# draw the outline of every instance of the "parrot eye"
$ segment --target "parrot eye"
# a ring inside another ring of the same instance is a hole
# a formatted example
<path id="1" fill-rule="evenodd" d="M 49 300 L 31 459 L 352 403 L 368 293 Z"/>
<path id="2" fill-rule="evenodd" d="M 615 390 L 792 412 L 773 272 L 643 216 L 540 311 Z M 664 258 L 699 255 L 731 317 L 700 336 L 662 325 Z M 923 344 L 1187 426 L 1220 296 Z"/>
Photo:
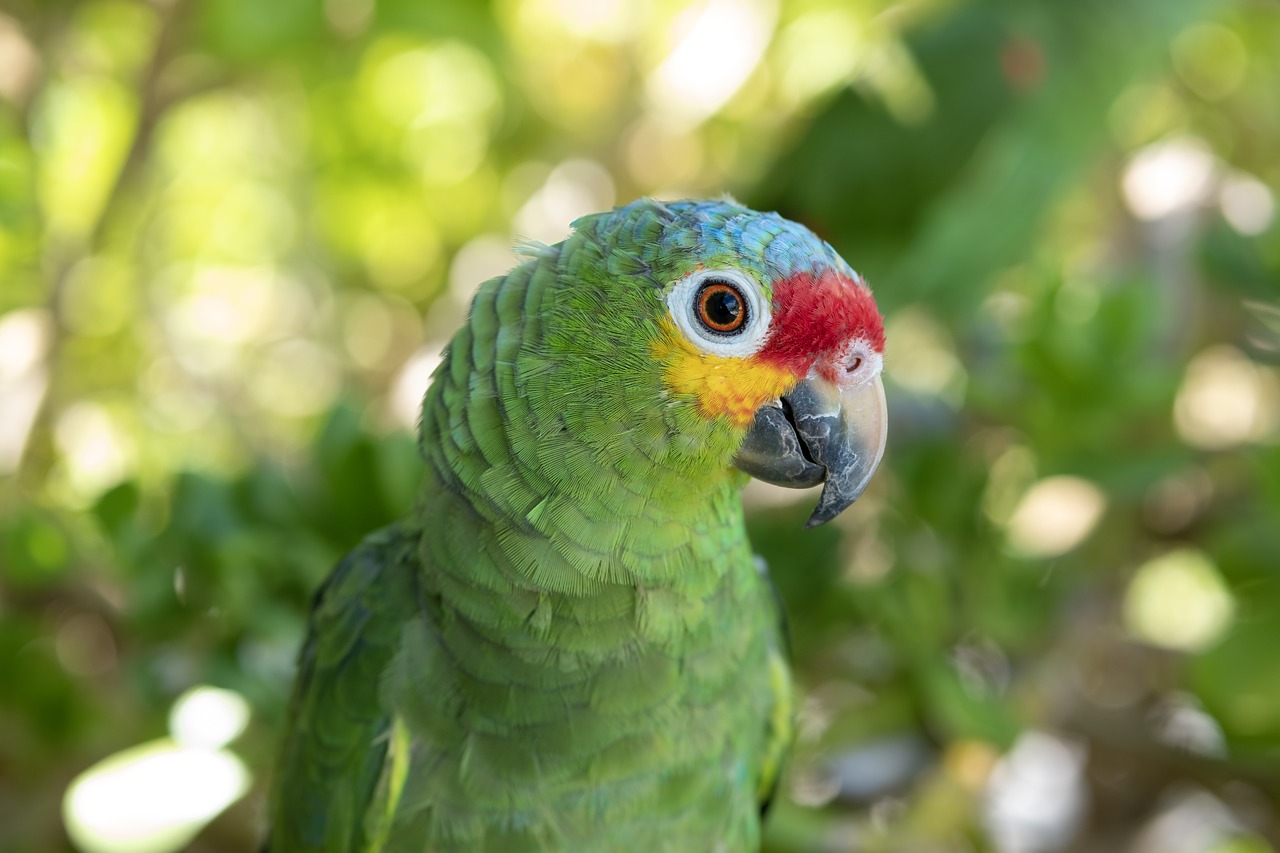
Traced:
<path id="1" fill-rule="evenodd" d="M 741 330 L 748 319 L 748 313 L 745 299 L 736 287 L 730 283 L 718 280 L 711 280 L 702 285 L 696 298 L 698 320 L 710 331 L 721 334 L 732 334 Z"/>
<path id="2" fill-rule="evenodd" d="M 688 340 L 704 352 L 716 356 L 742 358 L 751 356 L 762 347 L 771 323 L 770 301 L 761 285 L 746 273 L 736 269 L 697 270 L 674 283 L 665 297 L 674 323 Z"/>

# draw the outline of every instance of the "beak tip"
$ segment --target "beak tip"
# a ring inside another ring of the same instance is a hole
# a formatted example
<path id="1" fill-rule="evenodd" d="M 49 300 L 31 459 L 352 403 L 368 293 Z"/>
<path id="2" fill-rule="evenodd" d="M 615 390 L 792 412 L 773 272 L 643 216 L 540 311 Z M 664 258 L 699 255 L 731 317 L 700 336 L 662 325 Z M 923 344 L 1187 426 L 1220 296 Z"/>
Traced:
<path id="1" fill-rule="evenodd" d="M 838 483 L 829 479 L 821 494 L 817 505 L 812 512 L 805 524 L 805 529 L 811 529 L 831 521 L 854 503 L 863 493 L 870 478 L 870 471 L 862 482 L 850 492 L 842 492 L 838 487 Z"/>
<path id="2" fill-rule="evenodd" d="M 879 464 L 884 451 L 886 409 L 882 383 L 878 377 L 858 387 L 842 389 L 818 380 L 801 383 L 788 397 L 789 405 L 761 409 L 734 461 L 737 468 L 768 482 L 789 487 L 824 485 L 817 505 L 803 527 L 809 530 L 835 518 L 862 494 Z"/>

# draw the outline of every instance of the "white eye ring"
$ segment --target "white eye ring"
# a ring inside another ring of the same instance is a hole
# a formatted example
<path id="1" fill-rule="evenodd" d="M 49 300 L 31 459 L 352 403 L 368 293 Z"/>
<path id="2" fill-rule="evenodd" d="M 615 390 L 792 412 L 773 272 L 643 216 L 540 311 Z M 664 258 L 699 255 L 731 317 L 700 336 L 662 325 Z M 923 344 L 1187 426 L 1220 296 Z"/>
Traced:
<path id="1" fill-rule="evenodd" d="M 771 310 L 769 302 L 759 284 L 741 271 L 733 269 L 697 270 L 673 285 L 667 295 L 667 302 L 671 315 L 677 326 L 689 341 L 706 353 L 722 357 L 745 358 L 755 354 L 764 344 L 771 324 Z M 745 302 L 746 318 L 741 328 L 728 333 L 714 331 L 699 319 L 697 303 L 699 295 L 707 282 L 723 282 L 733 287 Z"/>

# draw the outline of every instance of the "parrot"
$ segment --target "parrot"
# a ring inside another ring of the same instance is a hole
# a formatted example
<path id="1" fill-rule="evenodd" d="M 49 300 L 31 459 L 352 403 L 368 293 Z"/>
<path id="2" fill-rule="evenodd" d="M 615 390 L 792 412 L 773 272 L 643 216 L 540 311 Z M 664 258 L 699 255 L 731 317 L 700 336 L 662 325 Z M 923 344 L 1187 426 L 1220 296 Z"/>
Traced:
<path id="1" fill-rule="evenodd" d="M 781 603 L 747 538 L 740 492 L 750 478 L 794 488 L 823 485 L 807 526 L 832 520 L 864 491 L 884 454 L 888 416 L 882 381 L 885 327 L 870 288 L 824 239 L 775 213 L 760 213 L 725 199 L 635 202 L 576 219 L 558 244 L 521 243 L 514 269 L 479 286 L 424 395 L 416 439 L 426 472 L 409 516 L 369 535 L 337 565 L 315 596 L 271 787 L 266 849 L 276 851 L 749 851 L 761 845 L 762 820 L 792 742 L 795 705 Z"/>

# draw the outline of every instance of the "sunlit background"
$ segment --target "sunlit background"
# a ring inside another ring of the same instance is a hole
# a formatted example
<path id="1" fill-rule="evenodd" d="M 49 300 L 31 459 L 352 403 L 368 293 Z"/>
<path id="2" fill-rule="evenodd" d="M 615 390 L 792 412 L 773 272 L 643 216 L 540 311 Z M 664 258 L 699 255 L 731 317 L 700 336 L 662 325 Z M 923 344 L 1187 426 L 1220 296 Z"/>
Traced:
<path id="1" fill-rule="evenodd" d="M 809 224 L 871 280 L 888 320 L 888 459 L 867 496 L 833 526 L 802 533 L 808 497 L 752 486 L 752 531 L 789 604 L 802 700 L 799 742 L 766 836 L 769 851 L 1260 853 L 1280 850 L 1280 3 L 1269 0 L 699 0 L 4 0 L 0 18 L 0 850 L 248 851 L 263 830 L 263 798 L 309 595 L 342 551 L 410 506 L 419 469 L 410 431 L 425 383 L 474 286 L 511 266 L 516 239 L 558 240 L 574 217 L 646 194 L 663 198 L 726 193 Z"/>

